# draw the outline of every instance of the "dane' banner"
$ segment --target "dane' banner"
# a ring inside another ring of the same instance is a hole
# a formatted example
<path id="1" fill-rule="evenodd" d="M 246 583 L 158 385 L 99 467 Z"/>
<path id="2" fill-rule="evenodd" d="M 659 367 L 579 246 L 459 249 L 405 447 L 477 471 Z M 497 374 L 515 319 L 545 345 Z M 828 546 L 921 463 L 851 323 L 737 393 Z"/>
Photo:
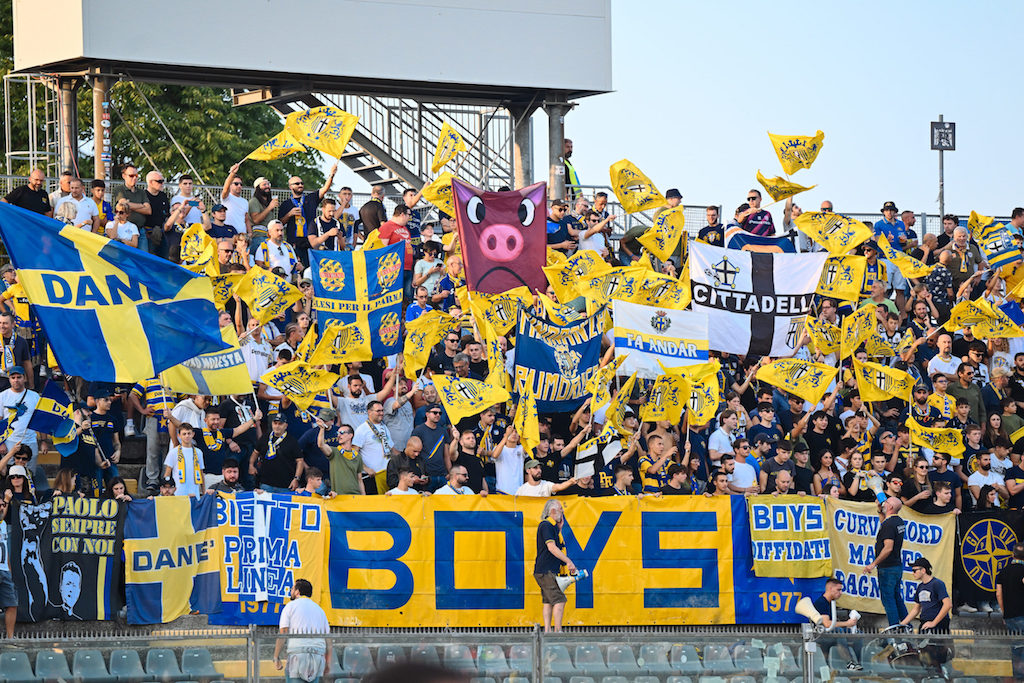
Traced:
<path id="1" fill-rule="evenodd" d="M 114 619 L 122 605 L 117 583 L 121 572 L 124 510 L 127 506 L 114 500 L 85 499 L 75 496 L 57 496 L 42 505 L 14 504 L 11 511 L 10 566 L 19 597 L 18 621 L 39 621 L 53 619 L 90 621 Z"/>
<path id="2" fill-rule="evenodd" d="M 531 384 L 538 412 L 563 412 L 576 409 L 586 397 L 586 386 L 597 370 L 599 360 L 605 308 L 599 310 L 592 315 L 565 325 L 548 322 L 522 307 L 518 313 L 513 393 L 521 394 L 527 384 Z"/>
<path id="3" fill-rule="evenodd" d="M 874 560 L 876 535 L 881 521 L 875 503 L 846 501 L 828 498 L 826 504 L 836 579 L 842 580 L 844 592 L 838 603 L 841 607 L 876 613 L 884 612 L 881 604 L 877 571 L 864 575 L 861 570 Z M 898 515 L 907 522 L 901 556 L 904 569 L 902 587 L 904 601 L 908 604 L 913 601 L 918 585 L 910 569 L 911 562 L 924 555 L 932 564 L 934 576 L 942 580 L 947 587 L 951 586 L 956 516 L 952 513 L 933 515 L 920 514 L 904 506 Z"/>

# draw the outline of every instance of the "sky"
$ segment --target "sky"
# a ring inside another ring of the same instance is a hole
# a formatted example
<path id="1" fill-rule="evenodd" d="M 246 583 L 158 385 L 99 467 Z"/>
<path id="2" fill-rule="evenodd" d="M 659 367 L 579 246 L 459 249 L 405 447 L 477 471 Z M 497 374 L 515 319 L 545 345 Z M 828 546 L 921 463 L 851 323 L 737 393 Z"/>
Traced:
<path id="1" fill-rule="evenodd" d="M 790 178 L 801 185 L 819 185 L 794 200 L 803 207 L 815 209 L 828 198 L 839 212 L 878 212 L 884 201 L 893 200 L 899 208 L 938 214 L 938 153 L 929 149 L 929 123 L 940 115 L 956 123 L 957 149 L 944 155 L 946 212 L 1008 215 L 1013 206 L 1024 205 L 1019 166 L 1012 158 L 1024 151 L 1021 75 L 1024 65 L 1014 47 L 1024 14 L 1024 2 L 705 2 L 612 0 L 612 43 L 613 93 L 583 99 L 566 118 L 566 135 L 574 140 L 573 160 L 584 184 L 609 184 L 607 167 L 621 158 L 629 158 L 662 189 L 679 188 L 686 204 L 722 204 L 729 215 L 755 184 L 758 168 L 769 178 L 783 173 L 765 132 L 812 135 L 819 129 L 825 132 L 824 147 L 812 168 L 800 170 Z M 546 121 L 540 114 L 535 121 L 535 167 L 545 169 Z"/>

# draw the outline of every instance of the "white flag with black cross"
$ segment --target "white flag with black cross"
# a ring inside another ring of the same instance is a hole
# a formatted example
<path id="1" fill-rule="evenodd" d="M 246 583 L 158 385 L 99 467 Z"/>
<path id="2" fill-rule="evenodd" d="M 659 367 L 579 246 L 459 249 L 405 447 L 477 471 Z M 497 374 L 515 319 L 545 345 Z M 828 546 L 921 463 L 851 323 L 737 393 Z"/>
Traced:
<path id="1" fill-rule="evenodd" d="M 798 254 L 727 249 L 696 242 L 690 244 L 690 271 L 692 291 L 692 310 L 708 314 L 710 349 L 728 353 L 759 356 L 789 356 L 798 345 L 828 253 Z"/>

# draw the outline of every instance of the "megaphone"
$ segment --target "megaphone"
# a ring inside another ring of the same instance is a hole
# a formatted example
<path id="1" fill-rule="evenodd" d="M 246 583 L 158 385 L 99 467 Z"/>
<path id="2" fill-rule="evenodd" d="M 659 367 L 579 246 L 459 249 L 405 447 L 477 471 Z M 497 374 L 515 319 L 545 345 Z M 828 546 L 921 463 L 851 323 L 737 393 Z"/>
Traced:
<path id="1" fill-rule="evenodd" d="M 871 472 L 866 478 L 866 483 L 867 487 L 874 492 L 878 503 L 884 503 L 888 497 L 884 491 L 882 479 L 877 473 Z"/>
<path id="2" fill-rule="evenodd" d="M 823 624 L 823 617 L 814 606 L 810 597 L 802 597 L 796 604 L 794 610 L 796 613 L 808 619 L 814 626 L 817 633 L 822 633 L 826 630 Z"/>
<path id="3" fill-rule="evenodd" d="M 587 578 L 590 573 L 584 569 L 578 571 L 575 575 L 563 576 L 556 576 L 556 582 L 558 586 L 563 592 L 571 585 L 580 580 Z"/>

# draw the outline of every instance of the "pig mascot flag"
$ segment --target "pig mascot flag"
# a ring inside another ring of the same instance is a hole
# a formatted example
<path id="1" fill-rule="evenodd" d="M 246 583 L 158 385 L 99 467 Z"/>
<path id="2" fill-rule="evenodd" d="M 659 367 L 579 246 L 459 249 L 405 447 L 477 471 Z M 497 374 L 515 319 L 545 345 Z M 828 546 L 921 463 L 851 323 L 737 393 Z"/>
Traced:
<path id="1" fill-rule="evenodd" d="M 489 294 L 497 294 L 525 285 L 532 292 L 538 290 L 545 291 L 548 283 L 542 268 L 546 265 L 547 218 L 546 183 L 538 183 L 519 190 L 502 192 L 487 192 L 453 178 L 452 188 L 466 280 L 469 290 Z"/>

